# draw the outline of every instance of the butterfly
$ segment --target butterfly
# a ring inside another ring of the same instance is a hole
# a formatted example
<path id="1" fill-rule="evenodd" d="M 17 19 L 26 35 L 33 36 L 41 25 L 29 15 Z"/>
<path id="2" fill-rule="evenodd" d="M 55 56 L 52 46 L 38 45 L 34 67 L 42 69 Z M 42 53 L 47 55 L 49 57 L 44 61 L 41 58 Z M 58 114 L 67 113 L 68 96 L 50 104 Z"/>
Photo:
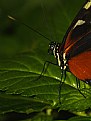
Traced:
<path id="1" fill-rule="evenodd" d="M 61 69 L 63 74 L 65 73 L 66 75 L 66 71 L 69 70 L 76 78 L 81 80 L 89 84 L 91 83 L 91 0 L 87 0 L 77 15 L 74 19 L 67 31 L 63 39 L 62 44 L 60 43 L 55 42 L 51 42 L 49 46 L 49 53 L 51 53 L 56 58 L 58 66 L 60 66 Z"/>
<path id="2" fill-rule="evenodd" d="M 53 55 L 56 59 L 57 60 L 57 64 L 54 64 L 60 67 L 62 71 L 61 80 L 62 82 L 63 74 L 66 79 L 66 72 L 69 71 L 73 74 L 76 78 L 81 80 L 88 84 L 91 84 L 91 50 L 91 0 L 87 0 L 84 4 L 81 9 L 76 16 L 69 27 L 63 39 L 62 43 L 53 42 L 48 38 L 44 35 L 42 34 L 38 31 L 29 26 L 22 22 L 23 26 L 24 25 L 33 31 L 42 36 L 48 40 L 51 41 L 49 45 L 49 47 L 48 52 Z M 14 21 L 17 20 L 11 16 L 7 16 Z M 54 63 L 49 62 L 52 64 Z M 41 76 L 43 72 L 43 71 L 42 71 Z M 42 69 L 44 70 L 44 68 Z"/>

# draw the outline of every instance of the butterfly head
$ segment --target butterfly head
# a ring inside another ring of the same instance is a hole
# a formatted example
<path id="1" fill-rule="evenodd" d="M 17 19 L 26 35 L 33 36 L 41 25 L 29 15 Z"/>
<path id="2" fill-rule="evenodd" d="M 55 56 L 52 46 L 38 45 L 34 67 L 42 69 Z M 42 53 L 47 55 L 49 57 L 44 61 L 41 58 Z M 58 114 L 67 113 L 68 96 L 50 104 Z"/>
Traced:
<path id="1" fill-rule="evenodd" d="M 55 56 L 56 59 L 56 53 L 59 53 L 59 48 L 60 44 L 55 42 L 51 42 L 49 45 L 48 53 Z"/>
<path id="2" fill-rule="evenodd" d="M 61 62 L 62 58 L 61 59 L 61 54 L 60 50 L 61 44 L 56 42 L 51 42 L 49 45 L 48 53 L 52 55 L 54 55 L 54 56 L 57 60 L 59 66 L 61 66 Z"/>
<path id="3" fill-rule="evenodd" d="M 60 66 L 62 70 L 65 70 L 67 66 L 67 61 L 65 53 L 63 53 L 62 48 L 60 47 L 62 47 L 60 43 L 53 42 L 52 41 L 49 45 L 48 53 L 52 55 L 54 55 L 55 59 L 56 58 L 58 66 Z"/>

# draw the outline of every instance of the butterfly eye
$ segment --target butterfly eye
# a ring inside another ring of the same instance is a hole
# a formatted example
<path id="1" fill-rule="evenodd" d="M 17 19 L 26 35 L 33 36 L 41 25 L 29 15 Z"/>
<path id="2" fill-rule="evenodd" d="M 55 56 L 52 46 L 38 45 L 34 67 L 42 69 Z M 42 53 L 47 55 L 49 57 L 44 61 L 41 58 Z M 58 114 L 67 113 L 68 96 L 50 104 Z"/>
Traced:
<path id="1" fill-rule="evenodd" d="M 55 42 L 51 42 L 49 45 L 48 54 L 54 55 L 53 54 L 53 52 L 56 46 L 56 43 Z"/>
<path id="2" fill-rule="evenodd" d="M 54 45 L 49 45 L 48 54 L 49 54 L 53 55 Z"/>
<path id="3" fill-rule="evenodd" d="M 51 45 L 50 48 L 52 50 L 54 50 L 54 45 Z"/>

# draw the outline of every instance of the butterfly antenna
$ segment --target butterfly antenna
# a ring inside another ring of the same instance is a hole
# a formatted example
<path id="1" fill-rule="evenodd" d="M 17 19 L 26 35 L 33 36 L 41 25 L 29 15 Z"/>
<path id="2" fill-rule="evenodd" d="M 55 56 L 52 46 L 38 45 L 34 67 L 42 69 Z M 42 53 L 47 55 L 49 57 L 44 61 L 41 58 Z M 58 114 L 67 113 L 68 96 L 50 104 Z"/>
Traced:
<path id="1" fill-rule="evenodd" d="M 9 15 L 8 14 L 8 18 L 14 21 L 16 21 L 30 29 L 41 36 L 50 41 L 52 40 L 50 39 L 38 31 L 34 29 L 30 26 L 29 26 L 26 24 L 22 22 L 20 22 L 16 19 Z"/>

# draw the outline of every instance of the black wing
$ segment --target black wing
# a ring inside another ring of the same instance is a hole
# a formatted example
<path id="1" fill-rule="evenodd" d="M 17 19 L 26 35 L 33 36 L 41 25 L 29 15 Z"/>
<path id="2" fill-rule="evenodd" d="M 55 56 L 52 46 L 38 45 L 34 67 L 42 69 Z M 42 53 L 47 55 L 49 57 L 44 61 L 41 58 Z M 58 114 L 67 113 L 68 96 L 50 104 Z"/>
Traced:
<path id="1" fill-rule="evenodd" d="M 88 0 L 83 6 L 73 21 L 66 34 L 64 38 L 65 40 L 64 47 L 64 51 L 66 54 L 69 53 L 71 57 L 72 57 L 79 53 L 79 55 L 82 51 L 83 52 L 87 50 L 90 50 L 91 46 L 91 0 Z"/>

